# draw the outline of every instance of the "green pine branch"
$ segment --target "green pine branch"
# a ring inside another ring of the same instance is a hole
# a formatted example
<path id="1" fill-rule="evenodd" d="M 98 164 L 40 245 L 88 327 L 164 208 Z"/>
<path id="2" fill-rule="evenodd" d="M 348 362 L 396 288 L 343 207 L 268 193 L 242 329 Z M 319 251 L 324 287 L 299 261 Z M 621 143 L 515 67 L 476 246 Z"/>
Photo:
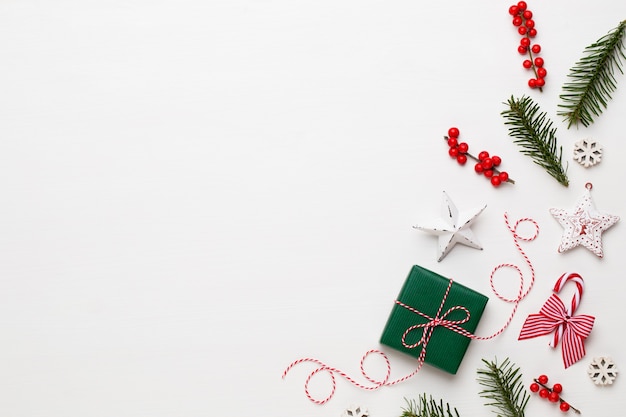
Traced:
<path id="1" fill-rule="evenodd" d="M 552 122 L 547 117 L 545 112 L 540 112 L 540 108 L 530 97 L 524 96 L 518 100 L 512 96 L 507 103 L 509 108 L 501 113 L 505 119 L 505 125 L 509 125 L 509 135 L 514 138 L 514 142 L 520 146 L 522 153 L 531 157 L 537 165 L 541 166 L 562 185 L 568 186 L 569 182 L 566 172 L 562 165 L 562 147 L 557 147 L 556 134 L 556 128 L 552 128 Z"/>
<path id="2" fill-rule="evenodd" d="M 525 388 L 520 368 L 511 363 L 507 357 L 500 365 L 496 360 L 492 362 L 483 359 L 486 368 L 482 369 L 478 369 L 478 382 L 485 388 L 480 392 L 480 396 L 490 401 L 484 405 L 493 406 L 498 417 L 524 417 L 524 410 L 530 397 Z"/>
<path id="3" fill-rule="evenodd" d="M 446 404 L 444 409 L 443 399 L 438 402 L 434 400 L 431 395 L 428 399 L 425 393 L 419 397 L 419 400 L 410 400 L 404 399 L 407 403 L 407 407 L 402 409 L 401 417 L 460 417 L 456 408 L 454 408 L 454 415 L 452 412 L 449 404 Z"/>
<path id="4" fill-rule="evenodd" d="M 617 81 L 614 74 L 616 69 L 623 74 L 622 68 L 623 60 L 626 60 L 624 38 L 626 31 L 626 19 L 615 28 L 584 50 L 584 55 L 570 70 L 568 76 L 570 81 L 565 83 L 563 87 L 564 94 L 559 95 L 564 104 L 558 104 L 563 110 L 558 112 L 558 115 L 563 116 L 568 123 L 568 128 L 575 124 L 581 123 L 586 127 L 594 122 L 594 117 L 599 115 L 607 108 L 607 104 L 617 87 Z"/>

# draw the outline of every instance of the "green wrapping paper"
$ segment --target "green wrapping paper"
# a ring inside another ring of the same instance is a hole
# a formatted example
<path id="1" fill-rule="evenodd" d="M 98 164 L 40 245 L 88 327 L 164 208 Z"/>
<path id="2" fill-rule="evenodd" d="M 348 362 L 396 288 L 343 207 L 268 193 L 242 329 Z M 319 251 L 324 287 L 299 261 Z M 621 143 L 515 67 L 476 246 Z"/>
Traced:
<path id="1" fill-rule="evenodd" d="M 411 270 L 398 296 L 397 300 L 432 318 L 436 315 L 444 296 L 450 280 L 422 267 L 415 265 Z M 432 335 L 427 345 L 426 350 L 425 362 L 452 374 L 457 372 L 471 339 L 463 335 L 442 326 L 438 326 L 433 329 Z M 419 324 L 426 324 L 429 320 L 395 303 L 380 339 L 380 343 L 419 358 L 422 349 L 421 345 L 411 349 L 405 347 L 402 343 L 402 336 L 409 327 Z M 442 316 L 449 308 L 456 306 L 465 307 L 470 313 L 470 320 L 458 326 L 474 334 L 488 300 L 487 297 L 454 281 L 441 311 Z M 415 329 L 408 334 L 405 341 L 408 346 L 418 342 L 422 336 L 422 329 Z M 444 319 L 448 320 L 462 320 L 468 315 L 462 310 L 454 310 Z"/>

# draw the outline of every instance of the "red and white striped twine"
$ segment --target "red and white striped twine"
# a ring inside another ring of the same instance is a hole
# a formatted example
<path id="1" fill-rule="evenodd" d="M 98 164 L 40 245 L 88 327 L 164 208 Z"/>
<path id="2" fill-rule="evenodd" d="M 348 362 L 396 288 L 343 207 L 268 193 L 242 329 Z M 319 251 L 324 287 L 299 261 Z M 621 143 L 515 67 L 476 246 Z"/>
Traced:
<path id="1" fill-rule="evenodd" d="M 480 337 L 475 335 L 474 339 L 479 340 L 488 340 L 494 338 L 503 332 L 511 322 L 514 317 L 520 303 L 528 294 L 534 285 L 535 279 L 535 270 L 530 260 L 520 245 L 520 241 L 525 241 L 529 242 L 535 240 L 539 233 L 539 225 L 533 218 L 519 218 L 512 227 L 510 223 L 506 211 L 504 215 L 506 225 L 508 229 L 512 234 L 515 246 L 527 265 L 530 271 L 530 282 L 528 286 L 525 290 L 524 276 L 520 268 L 516 264 L 505 263 L 497 265 L 492 271 L 490 277 L 490 285 L 493 293 L 501 300 L 513 304 L 513 308 L 507 320 L 501 329 L 489 336 Z M 494 277 L 497 271 L 507 267 L 512 268 L 517 272 L 519 279 L 519 287 L 517 297 L 512 299 L 505 297 L 499 293 L 494 284 Z M 529 236 L 520 235 L 517 230 L 519 225 L 525 222 L 530 222 L 534 228 L 533 233 Z"/>
<path id="2" fill-rule="evenodd" d="M 360 383 L 340 369 L 330 366 L 315 358 L 304 357 L 293 362 L 283 371 L 282 378 L 285 378 L 289 371 L 297 365 L 306 362 L 314 363 L 318 366 L 307 376 L 304 386 L 306 396 L 311 401 L 317 404 L 323 404 L 327 402 L 333 397 L 336 390 L 336 374 L 358 388 L 371 391 L 381 387 L 395 385 L 411 378 L 419 372 L 424 363 L 428 343 L 435 327 L 442 326 L 475 340 L 488 340 L 494 338 L 503 332 L 511 322 L 522 299 L 524 299 L 531 289 L 535 280 L 535 272 L 532 263 L 521 247 L 519 241 L 533 241 L 539 234 L 539 225 L 532 218 L 522 218 L 516 221 L 514 226 L 510 225 L 507 212 L 504 216 L 507 228 L 512 234 L 515 246 L 530 269 L 531 277 L 529 287 L 525 289 L 523 273 L 517 265 L 507 263 L 498 265 L 492 270 L 490 278 L 490 285 L 495 295 L 503 301 L 514 304 L 513 310 L 503 327 L 491 335 L 487 336 L 477 336 L 458 326 L 470 319 L 469 311 L 464 306 L 456 306 L 449 309 L 441 316 L 441 311 L 454 280 L 450 281 L 435 318 L 430 317 L 407 305 L 396 300 L 397 304 L 428 319 L 426 324 L 411 326 L 403 333 L 402 342 L 407 348 L 414 348 L 421 345 L 422 349 L 418 358 L 418 364 L 416 369 L 403 377 L 390 381 L 391 371 L 391 364 L 386 354 L 378 349 L 371 349 L 362 356 L 360 363 L 360 374 L 372 385 L 367 385 Z M 494 286 L 494 274 L 503 267 L 510 267 L 517 271 L 520 282 L 518 296 L 512 299 L 502 296 Z M 312 396 L 309 390 L 309 383 L 314 376 L 322 372 L 327 372 L 331 380 L 331 389 L 329 395 L 323 399 L 319 399 Z M 364 364 L 366 359 L 373 353 L 380 355 L 384 360 L 386 365 L 386 373 L 384 378 L 380 380 L 372 378 L 365 369 Z M 529 222 L 534 225 L 534 233 L 530 237 L 521 236 L 517 231 L 518 226 L 524 222 Z M 409 332 L 422 328 L 422 336 L 417 344 L 407 345 L 405 339 Z M 465 319 L 456 321 L 451 321 L 444 319 L 450 312 L 458 309 L 465 310 L 467 315 Z"/>
<path id="3" fill-rule="evenodd" d="M 576 284 L 577 289 L 573 296 L 569 307 L 566 307 L 567 316 L 573 316 L 580 303 L 584 289 L 584 282 L 582 277 L 577 273 L 564 273 L 556 282 L 553 291 L 555 293 L 560 293 L 567 282 L 572 282 Z M 556 330 L 549 344 L 550 347 L 556 347 L 562 338 L 565 327 L 565 323 L 561 323 Z"/>

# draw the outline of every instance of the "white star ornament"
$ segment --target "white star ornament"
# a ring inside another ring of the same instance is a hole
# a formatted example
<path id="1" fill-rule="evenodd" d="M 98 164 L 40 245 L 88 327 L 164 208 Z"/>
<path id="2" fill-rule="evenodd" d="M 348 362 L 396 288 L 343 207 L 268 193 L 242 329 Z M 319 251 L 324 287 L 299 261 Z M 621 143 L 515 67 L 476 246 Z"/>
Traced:
<path id="1" fill-rule="evenodd" d="M 460 213 L 456 206 L 444 191 L 441 217 L 429 225 L 417 225 L 413 228 L 438 236 L 438 261 L 444 260 L 444 258 L 457 243 L 481 250 L 482 248 L 471 229 L 471 225 L 487 206 L 465 213 Z"/>
<path id="2" fill-rule="evenodd" d="M 574 208 L 570 210 L 551 208 L 550 212 L 563 228 L 563 232 L 558 252 L 561 253 L 578 246 L 583 246 L 602 259 L 603 255 L 602 238 L 602 233 L 619 221 L 619 216 L 613 215 L 598 211 L 595 207 L 590 194 L 591 184 L 587 184 L 585 193 Z"/>

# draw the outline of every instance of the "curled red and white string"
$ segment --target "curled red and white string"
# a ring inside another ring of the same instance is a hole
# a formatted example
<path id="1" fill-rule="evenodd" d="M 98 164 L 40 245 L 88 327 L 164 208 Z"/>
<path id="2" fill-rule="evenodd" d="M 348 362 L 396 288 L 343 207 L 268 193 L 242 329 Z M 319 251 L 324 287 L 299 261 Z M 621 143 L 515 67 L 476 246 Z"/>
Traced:
<path id="1" fill-rule="evenodd" d="M 493 293 L 501 300 L 513 304 L 513 308 L 507 320 L 501 329 L 489 336 L 475 336 L 475 340 L 488 340 L 494 338 L 503 332 L 509 325 L 513 319 L 520 303 L 528 294 L 534 285 L 535 281 L 535 270 L 532 263 L 520 245 L 520 241 L 530 242 L 536 239 L 539 233 L 539 225 L 533 218 L 519 218 L 513 226 L 509 221 L 508 215 L 505 211 L 504 215 L 506 226 L 513 236 L 513 240 L 517 250 L 524 260 L 530 271 L 530 283 L 525 290 L 524 275 L 519 266 L 509 263 L 498 264 L 492 271 L 490 275 L 490 285 Z M 514 298 L 507 298 L 500 293 L 495 286 L 494 281 L 494 277 L 498 271 L 503 268 L 512 268 L 517 272 L 519 279 L 518 295 Z M 518 227 L 524 223 L 530 223 L 533 227 L 533 232 L 529 235 L 521 235 L 518 231 Z"/>
<path id="2" fill-rule="evenodd" d="M 336 376 L 339 376 L 358 388 L 371 391 L 376 390 L 384 386 L 391 386 L 406 381 L 418 373 L 425 361 L 427 345 L 435 327 L 442 326 L 474 340 L 488 340 L 494 338 L 503 332 L 511 322 L 517 310 L 519 304 L 528 294 L 535 282 L 535 271 L 532 263 L 520 245 L 520 241 L 532 241 L 538 236 L 539 227 L 536 221 L 530 218 L 521 218 L 512 226 L 509 221 L 507 213 L 504 213 L 505 222 L 508 229 L 511 233 L 516 247 L 528 266 L 531 274 L 529 287 L 525 288 L 524 275 L 518 265 L 507 263 L 497 265 L 492 271 L 490 277 L 490 285 L 494 294 L 503 301 L 514 305 L 511 313 L 505 324 L 499 330 L 488 336 L 478 336 L 458 326 L 470 319 L 470 313 L 464 306 L 455 306 L 441 314 L 446 299 L 453 282 L 451 279 L 435 317 L 430 317 L 408 305 L 396 300 L 396 304 L 424 317 L 429 321 L 425 324 L 411 326 L 405 331 L 402 337 L 402 342 L 405 347 L 410 348 L 421 346 L 421 349 L 416 369 L 404 376 L 391 381 L 391 364 L 386 354 L 378 349 L 371 349 L 362 356 L 360 363 L 360 374 L 369 382 L 369 386 L 359 382 L 340 369 L 331 366 L 315 358 L 306 357 L 297 360 L 288 365 L 282 374 L 282 378 L 286 377 L 290 370 L 301 363 L 312 363 L 318 366 L 307 376 L 304 384 L 305 394 L 309 400 L 317 404 L 323 404 L 327 402 L 333 397 L 336 390 Z M 519 289 L 516 298 L 508 298 L 502 295 L 496 288 L 494 282 L 494 275 L 501 269 L 507 267 L 512 268 L 518 273 L 519 281 Z M 309 385 L 313 377 L 325 371 L 330 377 L 331 383 L 331 390 L 327 397 L 321 399 L 313 397 L 309 390 Z M 379 380 L 372 377 L 367 373 L 364 364 L 367 358 L 374 353 L 380 355 L 385 362 L 386 368 L 385 378 Z M 411 332 L 418 329 L 422 329 L 422 336 L 418 342 L 412 345 L 405 344 L 406 335 Z M 534 232 L 529 236 L 523 236 L 518 233 L 518 226 L 525 222 L 530 222 L 534 227 Z M 449 313 L 460 308 L 466 312 L 466 318 L 462 320 L 452 321 L 445 319 Z"/>
<path id="3" fill-rule="evenodd" d="M 426 348 L 435 327 L 442 326 L 471 338 L 471 334 L 457 325 L 469 320 L 469 311 L 463 307 L 453 307 L 449 309 L 441 316 L 441 312 L 453 283 L 450 279 L 435 317 L 431 317 L 397 300 L 397 304 L 427 319 L 427 323 L 408 327 L 402 337 L 402 344 L 408 348 L 414 348 L 421 345 L 422 349 L 418 358 L 418 367 L 411 373 L 394 381 L 389 381 L 391 373 L 391 365 L 385 353 L 377 349 L 372 349 L 366 352 L 361 359 L 360 370 L 363 377 L 373 385 L 363 385 L 338 368 L 332 367 L 315 358 L 302 358 L 295 361 L 286 368 L 282 375 L 283 379 L 293 367 L 304 362 L 312 362 L 319 366 L 309 374 L 305 382 L 305 393 L 308 399 L 317 404 L 324 404 L 333 397 L 336 389 L 336 374 L 342 377 L 355 386 L 365 390 L 375 390 L 381 387 L 395 385 L 412 377 L 422 368 L 426 354 Z M 309 384 L 312 378 L 320 372 L 327 372 L 330 377 L 332 386 L 329 395 L 323 399 L 314 398 L 309 391 Z M 373 352 L 382 356 L 386 364 L 386 376 L 381 380 L 377 380 L 371 377 L 365 369 L 364 362 Z M 411 346 L 404 342 L 408 334 L 417 328 L 422 329 L 422 335 L 419 341 Z M 467 316 L 464 320 L 451 321 L 444 319 L 448 314 L 460 308 L 466 310 Z"/>

